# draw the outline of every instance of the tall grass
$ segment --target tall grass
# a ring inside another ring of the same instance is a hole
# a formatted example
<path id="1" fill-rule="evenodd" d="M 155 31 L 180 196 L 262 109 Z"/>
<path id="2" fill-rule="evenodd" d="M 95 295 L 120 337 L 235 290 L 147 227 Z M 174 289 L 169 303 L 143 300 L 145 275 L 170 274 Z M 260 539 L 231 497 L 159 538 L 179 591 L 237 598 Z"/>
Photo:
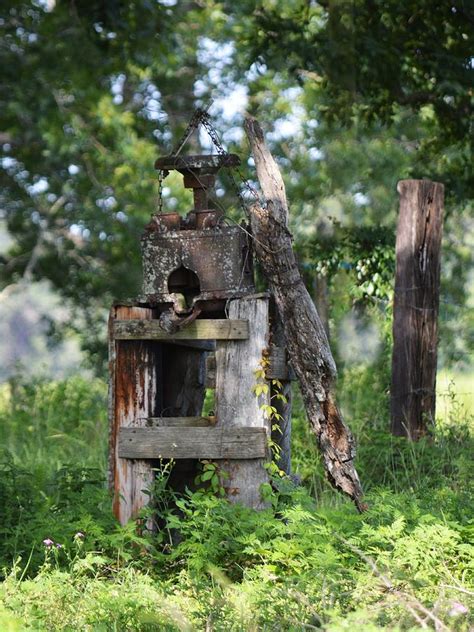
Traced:
<path id="1" fill-rule="evenodd" d="M 0 445 L 10 453 L 16 463 L 28 469 L 44 470 L 46 476 L 66 465 L 97 468 L 104 472 L 107 458 L 107 429 L 106 384 L 98 379 L 92 380 L 76 377 L 59 381 L 51 381 L 44 379 L 30 380 L 17 376 L 0 386 Z"/>
<path id="2" fill-rule="evenodd" d="M 271 509 L 259 513 L 229 504 L 209 494 L 193 493 L 177 498 L 163 487 L 167 472 L 157 473 L 160 519 L 166 528 L 158 534 L 138 533 L 133 523 L 121 529 L 113 519 L 105 482 L 107 433 L 105 383 L 75 378 L 58 382 L 14 380 L 0 390 L 0 431 L 4 450 L 0 462 L 0 564 L 5 578 L 0 586 L 0 630 L 314 630 L 359 630 L 470 629 L 473 600 L 473 522 L 474 496 L 472 485 L 473 422 L 451 387 L 448 415 L 440 417 L 431 437 L 413 444 L 388 433 L 386 378 L 383 367 L 348 370 L 342 377 L 340 400 L 358 443 L 357 466 L 369 499 L 370 511 L 360 516 L 351 503 L 329 487 L 297 395 L 295 401 L 293 465 L 303 484 L 276 480 Z"/>

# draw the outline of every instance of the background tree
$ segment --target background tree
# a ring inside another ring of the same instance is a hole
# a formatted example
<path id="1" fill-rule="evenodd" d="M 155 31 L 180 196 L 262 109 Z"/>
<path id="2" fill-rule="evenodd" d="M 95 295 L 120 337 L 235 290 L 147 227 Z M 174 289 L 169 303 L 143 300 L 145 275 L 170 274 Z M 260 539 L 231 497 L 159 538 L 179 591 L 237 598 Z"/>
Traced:
<path id="1" fill-rule="evenodd" d="M 444 291 L 448 304 L 463 304 L 466 298 L 466 278 L 473 265 L 467 236 L 472 225 L 472 180 L 469 167 L 472 153 L 472 10 L 468 3 L 456 0 L 441 6 L 431 1 L 399 4 L 364 0 L 309 3 L 298 0 L 282 4 L 269 1 L 149 3 L 143 0 L 133 3 L 94 0 L 90 2 L 10 2 L 2 22 L 0 116 L 2 126 L 1 203 L 11 242 L 1 261 L 2 284 L 8 287 L 22 279 L 48 279 L 72 308 L 69 325 L 87 333 L 82 342 L 99 365 L 103 354 L 103 315 L 111 301 L 135 294 L 140 284 L 139 236 L 154 207 L 157 188 L 152 167 L 155 156 L 168 152 L 195 106 L 210 96 L 219 99 L 212 111 L 228 148 L 248 156 L 248 147 L 242 145 L 241 116 L 246 107 L 274 130 L 269 140 L 286 176 L 297 249 L 307 276 L 323 278 L 339 291 L 332 294 L 333 345 L 337 345 L 338 324 L 354 300 L 377 314 L 390 299 L 387 283 L 392 271 L 391 253 L 397 209 L 395 182 L 402 177 L 428 177 L 446 183 L 448 223 L 445 230 Z M 168 207 L 189 208 L 190 200 L 171 176 L 166 180 L 165 199 Z M 447 319 L 442 336 L 451 355 L 463 352 L 466 341 L 453 345 L 459 331 L 459 318 Z M 224 177 L 219 190 L 226 208 L 235 204 L 235 196 Z M 340 289 L 351 298 L 342 306 Z M 221 110 L 219 100 L 227 97 L 227 109 Z"/>

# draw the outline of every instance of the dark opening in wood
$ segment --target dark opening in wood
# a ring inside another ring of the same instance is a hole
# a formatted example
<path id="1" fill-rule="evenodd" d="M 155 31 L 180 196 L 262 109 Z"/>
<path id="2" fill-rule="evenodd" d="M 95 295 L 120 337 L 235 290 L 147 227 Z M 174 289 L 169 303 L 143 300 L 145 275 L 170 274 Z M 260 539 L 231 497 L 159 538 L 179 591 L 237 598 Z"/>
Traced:
<path id="1" fill-rule="evenodd" d="M 200 283 L 198 275 L 192 270 L 182 265 L 176 269 L 169 275 L 168 282 L 168 289 L 169 293 L 175 293 L 182 294 L 185 298 L 187 306 L 190 307 L 192 303 L 192 299 L 196 296 L 200 294 Z"/>

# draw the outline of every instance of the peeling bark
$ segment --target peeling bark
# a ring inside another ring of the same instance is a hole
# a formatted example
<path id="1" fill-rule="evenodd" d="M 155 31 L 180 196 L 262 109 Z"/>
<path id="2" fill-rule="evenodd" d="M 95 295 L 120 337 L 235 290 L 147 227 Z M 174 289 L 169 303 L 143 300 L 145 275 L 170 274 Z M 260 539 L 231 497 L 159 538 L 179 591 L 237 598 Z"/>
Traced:
<path id="1" fill-rule="evenodd" d="M 367 507 L 362 501 L 362 489 L 353 461 L 355 454 L 354 442 L 350 430 L 345 424 L 336 403 L 334 391 L 336 368 L 324 329 L 315 306 L 303 282 L 292 247 L 292 236 L 288 229 L 288 207 L 284 184 L 278 167 L 265 143 L 261 127 L 255 119 L 248 117 L 245 122 L 245 129 L 252 148 L 258 178 L 265 200 L 265 206 L 256 203 L 249 211 L 255 251 L 269 285 L 282 321 L 290 360 L 300 385 L 304 403 L 312 431 L 316 436 L 330 482 L 351 497 L 361 512 Z"/>

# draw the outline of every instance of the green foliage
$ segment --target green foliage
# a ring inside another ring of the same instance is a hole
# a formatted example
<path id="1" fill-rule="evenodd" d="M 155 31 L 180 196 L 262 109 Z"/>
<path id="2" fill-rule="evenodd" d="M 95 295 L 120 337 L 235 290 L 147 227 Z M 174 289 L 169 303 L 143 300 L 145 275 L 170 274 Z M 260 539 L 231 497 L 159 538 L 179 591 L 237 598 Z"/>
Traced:
<path id="1" fill-rule="evenodd" d="M 307 246 L 309 260 L 316 263 L 305 265 L 306 269 L 314 270 L 317 274 L 331 278 L 341 269 L 354 273 L 353 277 L 354 281 L 351 290 L 351 297 L 355 300 L 366 300 L 372 298 L 386 300 L 391 299 L 393 292 L 393 282 L 395 270 L 395 260 L 394 237 L 393 231 L 378 227 L 350 228 L 345 228 L 335 223 L 334 232 L 330 238 L 315 241 Z"/>
<path id="2" fill-rule="evenodd" d="M 417 2 L 370 2 L 366 0 L 344 1 L 333 3 L 324 1 L 309 5 L 301 0 L 288 3 L 283 10 L 279 3 L 263 0 L 252 14 L 246 2 L 239 6 L 247 30 L 242 47 L 251 61 L 257 59 L 273 68 L 286 68 L 301 82 L 308 81 L 318 86 L 322 102 L 321 113 L 328 119 L 348 122 L 356 115 L 370 120 L 376 117 L 388 121 L 398 106 L 408 105 L 418 108 L 427 105 L 432 106 L 445 136 L 461 139 L 471 130 L 469 116 L 472 111 L 472 33 L 469 22 L 472 17 L 471 8 L 462 2 L 440 6 L 432 0 Z"/>
<path id="3" fill-rule="evenodd" d="M 222 484 L 230 477 L 222 466 L 215 462 L 207 460 L 203 460 L 200 462 L 201 470 L 195 479 L 195 484 L 201 486 L 196 493 L 224 496 L 225 494 L 225 490 Z"/>
<path id="4" fill-rule="evenodd" d="M 6 383 L 0 386 L 0 443 L 25 467 L 42 464 L 47 476 L 66 463 L 81 463 L 81 466 L 92 467 L 104 472 L 107 457 L 106 450 L 107 429 L 106 424 L 106 387 L 101 380 L 74 377 L 63 381 L 53 382 L 43 379 L 28 381 L 20 376 L 14 376 Z"/>
<path id="5" fill-rule="evenodd" d="M 103 484 L 103 472 L 83 467 L 84 453 L 71 454 L 65 444 L 65 467 L 45 466 L 43 451 L 29 457 L 29 471 L 11 456 L 3 458 L 0 482 L 0 562 L 6 576 L 0 587 L 0 628 L 8 630 L 189 630 L 210 627 L 216 631 L 268 629 L 298 630 L 313 627 L 336 631 L 352 628 L 356 630 L 418 629 L 417 616 L 434 628 L 433 616 L 449 628 L 467 631 L 473 606 L 472 525 L 472 424 L 456 404 L 431 437 L 414 445 L 387 435 L 382 380 L 377 405 L 373 398 L 374 386 L 369 386 L 381 369 L 353 370 L 344 375 L 343 408 L 351 417 L 359 445 L 358 468 L 368 493 L 369 511 L 361 515 L 324 482 L 323 471 L 300 407 L 295 407 L 293 452 L 295 470 L 304 481 L 301 487 L 282 477 L 269 493 L 272 507 L 260 513 L 229 503 L 214 493 L 189 492 L 179 497 L 166 487 L 172 463 L 161 463 L 152 495 L 156 500 L 153 516 L 159 527 L 158 533 L 138 532 L 133 522 L 121 529 L 111 518 L 110 500 Z M 26 415 L 34 422 L 49 400 L 49 420 L 57 420 L 64 408 L 64 389 L 80 388 L 81 382 L 74 378 L 68 383 L 41 383 L 19 392 L 17 411 L 10 419 L 10 431 L 23 425 Z M 94 389 L 80 393 L 85 411 L 95 406 Z M 21 433 L 10 435 L 12 453 L 20 455 Z M 71 437 L 81 435 L 81 426 L 63 417 Z M 216 476 L 216 463 L 203 463 L 201 477 Z M 1 413 L 11 409 L 11 402 L 3 401 Z M 142 517 L 150 519 L 150 509 Z"/>

